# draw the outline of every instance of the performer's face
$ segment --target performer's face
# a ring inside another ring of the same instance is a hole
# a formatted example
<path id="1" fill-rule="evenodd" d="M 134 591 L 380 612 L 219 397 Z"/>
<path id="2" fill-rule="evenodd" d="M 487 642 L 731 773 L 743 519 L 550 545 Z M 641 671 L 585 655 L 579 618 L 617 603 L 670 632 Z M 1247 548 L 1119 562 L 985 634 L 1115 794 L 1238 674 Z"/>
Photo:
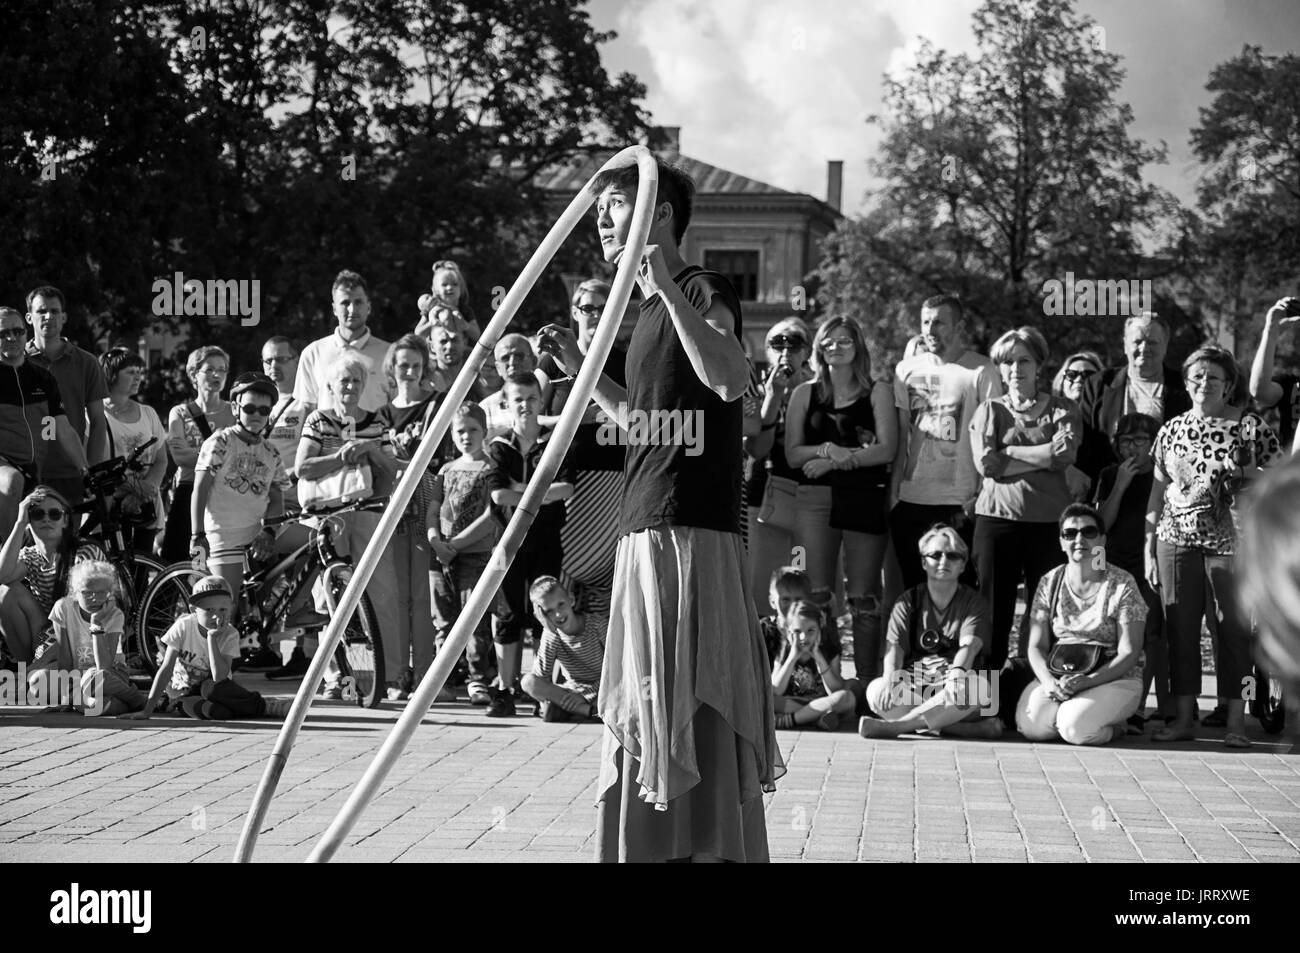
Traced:
<path id="1" fill-rule="evenodd" d="M 604 190 L 598 198 L 596 203 L 598 235 L 601 243 L 603 257 L 606 262 L 612 261 L 626 244 L 630 230 L 635 201 L 635 193 L 617 185 L 611 185 Z"/>

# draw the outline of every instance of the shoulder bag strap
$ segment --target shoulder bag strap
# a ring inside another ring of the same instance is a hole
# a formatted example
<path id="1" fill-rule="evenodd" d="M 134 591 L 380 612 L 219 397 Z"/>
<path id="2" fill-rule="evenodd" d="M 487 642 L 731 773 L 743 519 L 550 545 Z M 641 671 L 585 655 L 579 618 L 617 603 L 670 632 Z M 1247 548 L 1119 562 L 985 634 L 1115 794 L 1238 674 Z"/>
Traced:
<path id="1" fill-rule="evenodd" d="M 212 429 L 205 416 L 199 408 L 196 402 L 191 400 L 186 402 L 186 407 L 190 414 L 203 439 L 205 440 L 212 435 Z"/>

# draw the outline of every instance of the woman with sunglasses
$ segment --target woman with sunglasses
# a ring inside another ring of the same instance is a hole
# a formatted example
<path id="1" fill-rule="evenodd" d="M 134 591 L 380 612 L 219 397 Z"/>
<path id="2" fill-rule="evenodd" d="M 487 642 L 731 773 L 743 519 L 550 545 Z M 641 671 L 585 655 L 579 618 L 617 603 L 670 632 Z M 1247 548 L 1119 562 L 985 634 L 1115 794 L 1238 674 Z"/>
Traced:
<path id="1" fill-rule="evenodd" d="M 1050 571 L 1039 582 L 1029 611 L 1030 625 L 1028 660 L 1038 681 L 1025 688 L 1016 709 L 1016 726 L 1031 741 L 1063 740 L 1075 745 L 1099 745 L 1126 734 L 1126 720 L 1136 712 L 1142 698 L 1143 636 L 1148 609 L 1133 576 L 1105 559 L 1106 538 L 1100 514 L 1089 505 L 1069 504 L 1059 518 L 1060 547 L 1068 562 Z M 1078 647 L 1070 656 L 1061 645 Z"/>
<path id="2" fill-rule="evenodd" d="M 1151 737 L 1158 742 L 1191 740 L 1197 732 L 1193 717 L 1201 687 L 1200 633 L 1207 612 L 1212 612 L 1218 636 L 1215 662 L 1218 696 L 1226 701 L 1226 747 L 1245 748 L 1252 743 L 1245 733 L 1245 704 L 1242 687 L 1252 674 L 1251 632 L 1238 616 L 1234 567 L 1237 542 L 1237 494 L 1245 485 L 1283 457 L 1279 439 L 1258 414 L 1227 403 L 1240 376 L 1234 357 L 1222 348 L 1207 345 L 1190 354 L 1182 367 L 1193 409 L 1166 422 L 1159 432 L 1153 452 L 1154 479 L 1147 507 L 1145 563 L 1146 580 L 1161 594 L 1169 653 L 1171 694 L 1175 697 L 1176 718 Z"/>
<path id="3" fill-rule="evenodd" d="M 989 353 L 1000 373 L 1007 393 L 982 403 L 974 413 L 970 430 L 975 467 L 984 480 L 977 500 L 973 549 L 980 591 L 994 614 L 988 664 L 998 671 L 1007 659 L 1018 585 L 1024 580 L 1026 594 L 1035 591 L 1042 576 L 1061 561 L 1056 526 L 1061 511 L 1074 500 L 1065 472 L 1075 461 L 1081 430 L 1080 410 L 1074 401 L 1053 395 L 1040 387 L 1039 374 L 1049 355 L 1047 341 L 1036 328 L 1022 327 L 1002 334 Z M 1022 620 L 1020 645 L 1023 650 L 1027 620 Z"/>
<path id="4" fill-rule="evenodd" d="M 103 400 L 107 425 L 110 457 L 129 457 L 137 448 L 152 439 L 156 442 L 144 452 L 128 473 L 117 503 L 122 520 L 133 528 L 128 543 L 136 551 L 152 555 L 155 537 L 165 524 L 161 486 L 168 464 L 166 444 L 167 434 L 156 411 L 135 399 L 144 380 L 146 364 L 137 352 L 125 347 L 116 347 L 99 357 L 110 395 Z"/>
<path id="5" fill-rule="evenodd" d="M 68 502 L 52 487 L 40 485 L 21 502 L 17 518 L 0 553 L 0 627 L 10 654 L 16 662 L 33 662 L 34 648 L 49 625 L 48 617 L 56 602 L 66 594 L 69 574 L 73 565 L 86 560 L 106 560 L 107 556 L 100 546 L 92 542 L 79 542 L 75 520 Z M 30 530 L 31 543 L 25 543 Z"/>
<path id="6" fill-rule="evenodd" d="M 804 548 L 815 601 L 828 600 L 835 587 L 836 568 L 842 550 L 848 600 L 854 623 L 854 662 L 863 678 L 876 672 L 880 653 L 879 639 L 882 568 L 888 539 L 886 516 L 890 466 L 895 454 L 898 422 L 891 385 L 873 380 L 867 345 L 857 322 L 845 317 L 832 317 L 819 326 L 812 348 L 813 379 L 793 389 L 786 417 L 785 454 L 790 466 L 800 468 L 799 485 L 795 492 L 794 544 Z"/>
<path id="7" fill-rule="evenodd" d="M 762 615 L 768 610 L 764 598 L 769 580 L 776 569 L 788 562 L 794 541 L 792 533 L 795 519 L 794 494 L 801 472 L 789 464 L 785 452 L 786 412 L 793 390 L 813 377 L 807 365 L 812 335 L 806 323 L 798 317 L 789 317 L 774 324 L 767 333 L 765 343 L 767 371 L 762 380 L 761 399 L 747 398 L 743 441 L 747 476 L 745 488 L 751 584 L 757 611 Z"/>
<path id="8" fill-rule="evenodd" d="M 888 627 L 882 674 L 866 687 L 866 701 L 875 715 L 861 718 L 858 732 L 863 738 L 895 738 L 902 734 L 928 730 L 970 737 L 999 737 L 1003 728 L 999 718 L 980 718 L 981 708 L 991 707 L 990 687 L 984 661 L 991 626 L 988 606 L 975 590 L 961 584 L 959 578 L 969 558 L 967 545 L 955 529 L 945 524 L 935 524 L 920 538 L 919 545 L 926 581 L 901 595 L 894 605 Z"/>
<path id="9" fill-rule="evenodd" d="M 1051 392 L 1058 397 L 1064 397 L 1079 403 L 1084 386 L 1090 379 L 1101 371 L 1104 365 L 1100 356 L 1092 351 L 1085 350 L 1071 354 L 1063 363 L 1053 381 Z"/>
<path id="10" fill-rule="evenodd" d="M 576 584 L 574 595 L 578 612 L 608 616 L 617 548 L 617 527 L 625 448 L 597 438 L 608 419 L 593 398 L 587 406 L 564 463 L 572 468 L 574 488 L 561 534 L 564 573 Z M 578 284 L 571 298 L 570 325 L 582 355 L 588 352 L 610 292 L 610 284 L 602 279 L 588 279 Z M 551 398 L 545 408 L 546 420 L 558 420 L 573 388 L 574 378 L 565 375 L 551 354 L 543 352 L 537 366 L 552 381 Z M 612 348 L 603 372 L 621 387 L 626 385 L 625 352 L 616 345 Z"/>

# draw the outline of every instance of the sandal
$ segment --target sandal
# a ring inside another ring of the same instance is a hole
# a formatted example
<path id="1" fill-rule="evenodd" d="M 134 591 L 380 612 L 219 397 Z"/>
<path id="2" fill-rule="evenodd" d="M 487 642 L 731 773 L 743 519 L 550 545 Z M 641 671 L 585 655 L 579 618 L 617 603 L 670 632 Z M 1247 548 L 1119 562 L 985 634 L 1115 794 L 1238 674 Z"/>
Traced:
<path id="1" fill-rule="evenodd" d="M 1165 743 L 1194 740 L 1196 736 L 1195 728 L 1191 725 L 1184 729 L 1178 729 L 1170 725 L 1154 732 L 1150 737 L 1153 742 Z"/>
<path id="2" fill-rule="evenodd" d="M 1243 733 L 1228 731 L 1224 737 L 1224 745 L 1229 748 L 1240 749 L 1249 748 L 1253 746 L 1253 742 Z"/>
<path id="3" fill-rule="evenodd" d="M 794 715 L 787 712 L 785 713 L 779 713 L 775 715 L 775 727 L 778 729 L 790 729 L 794 727 Z"/>

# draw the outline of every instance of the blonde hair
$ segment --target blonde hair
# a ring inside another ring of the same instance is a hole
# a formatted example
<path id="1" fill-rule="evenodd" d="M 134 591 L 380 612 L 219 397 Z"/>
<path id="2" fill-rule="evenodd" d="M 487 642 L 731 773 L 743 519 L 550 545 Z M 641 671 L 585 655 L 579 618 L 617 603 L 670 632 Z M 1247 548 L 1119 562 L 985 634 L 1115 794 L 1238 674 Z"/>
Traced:
<path id="1" fill-rule="evenodd" d="M 822 354 L 823 344 L 833 330 L 843 328 L 853 340 L 855 354 L 851 367 L 853 376 L 864 395 L 870 395 L 874 384 L 871 374 L 870 355 L 863 332 L 856 321 L 844 316 L 836 316 L 828 319 L 819 326 L 812 344 L 810 360 L 814 371 L 814 384 L 821 400 L 828 401 L 833 398 L 829 367 L 824 361 Z"/>
<path id="2" fill-rule="evenodd" d="M 969 548 L 958 532 L 951 526 L 944 524 L 937 524 L 928 529 L 918 542 L 918 551 L 923 555 L 933 541 L 941 538 L 955 551 L 959 552 L 962 556 L 964 561 L 969 561 Z"/>
<path id="3" fill-rule="evenodd" d="M 68 588 L 69 592 L 74 593 L 84 590 L 92 580 L 100 579 L 107 580 L 110 585 L 110 592 L 115 595 L 117 590 L 117 576 L 113 565 L 103 560 L 85 560 L 74 565 L 71 570 L 69 576 Z"/>

